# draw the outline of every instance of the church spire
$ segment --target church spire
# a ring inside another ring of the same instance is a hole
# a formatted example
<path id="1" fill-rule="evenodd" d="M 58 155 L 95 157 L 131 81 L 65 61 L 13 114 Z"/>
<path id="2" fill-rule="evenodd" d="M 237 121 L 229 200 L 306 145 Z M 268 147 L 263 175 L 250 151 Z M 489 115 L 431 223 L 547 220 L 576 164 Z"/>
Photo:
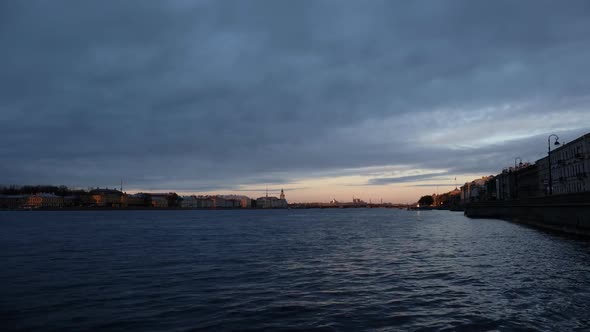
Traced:
<path id="1" fill-rule="evenodd" d="M 285 199 L 285 195 L 283 189 L 281 189 L 280 198 L 280 199 L 284 200 Z"/>

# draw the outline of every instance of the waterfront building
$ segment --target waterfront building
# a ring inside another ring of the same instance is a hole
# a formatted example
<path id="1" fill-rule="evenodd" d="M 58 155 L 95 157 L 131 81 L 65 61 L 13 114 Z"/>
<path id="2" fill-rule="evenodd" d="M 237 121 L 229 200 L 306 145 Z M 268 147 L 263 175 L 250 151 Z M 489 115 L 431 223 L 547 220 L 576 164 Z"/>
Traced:
<path id="1" fill-rule="evenodd" d="M 461 192 L 461 204 L 465 204 L 470 202 L 474 202 L 484 200 L 489 196 L 487 192 L 487 187 L 486 183 L 494 178 L 491 176 L 485 176 L 481 178 L 465 184 L 460 188 Z"/>
<path id="2" fill-rule="evenodd" d="M 181 199 L 181 207 L 184 208 L 198 208 L 198 201 L 195 195 L 192 196 L 182 196 Z"/>
<path id="3" fill-rule="evenodd" d="M 150 199 L 150 205 L 153 207 L 180 207 L 180 198 L 177 194 L 173 192 L 167 193 L 145 193 Z M 163 202 L 166 201 L 166 203 Z"/>
<path id="4" fill-rule="evenodd" d="M 554 195 L 585 193 L 590 192 L 590 132 L 551 151 L 551 161 L 548 156 L 538 160 L 533 164 L 525 163 L 504 169 L 500 174 L 487 178 L 485 188 L 482 187 L 479 179 L 461 186 L 461 203 L 464 205 L 470 202 L 485 200 L 504 200 L 529 199 L 549 195 L 550 191 Z M 551 178 L 551 189 L 550 188 L 549 178 Z"/>
<path id="5" fill-rule="evenodd" d="M 545 158 L 540 159 L 535 162 L 535 165 L 537 165 L 538 177 L 538 189 L 542 194 L 543 195 L 548 195 L 549 189 L 548 182 L 549 184 L 548 177 L 549 179 L 548 170 L 548 157 L 543 157 Z"/>
<path id="6" fill-rule="evenodd" d="M 516 198 L 515 173 L 512 171 L 514 170 L 511 166 L 510 168 L 506 168 L 499 174 L 494 177 L 496 192 L 496 198 L 499 200 L 510 200 Z"/>
<path id="7" fill-rule="evenodd" d="M 489 175 L 485 181 L 485 189 L 483 199 L 486 200 L 497 200 L 498 198 L 497 194 L 498 190 L 497 189 L 497 185 L 496 176 L 491 175 L 490 177 Z"/>
<path id="8" fill-rule="evenodd" d="M 274 200 L 278 200 L 278 198 L 276 197 L 263 196 L 256 199 L 256 207 L 258 208 L 269 209 L 273 208 L 273 202 Z"/>
<path id="9" fill-rule="evenodd" d="M 584 135 L 569 143 L 561 146 L 551 151 L 551 163 L 547 157 L 541 158 L 533 164 L 525 163 L 517 166 L 504 169 L 502 173 L 495 176 L 495 183 L 496 199 L 503 200 L 525 199 L 549 195 L 549 172 L 551 172 L 552 191 L 553 195 L 590 192 L 590 133 Z M 494 200 L 493 196 L 489 195 L 490 186 L 486 195 L 478 195 L 471 192 L 470 184 L 466 184 L 462 189 L 462 203 L 478 200 L 473 197 L 477 196 L 485 200 Z M 551 164 L 551 170 L 549 170 L 549 164 Z"/>
<path id="10" fill-rule="evenodd" d="M 113 189 L 97 189 L 99 188 L 89 191 L 90 204 L 100 207 L 105 207 L 118 208 L 123 206 L 124 200 L 124 195 L 121 191 Z"/>
<path id="11" fill-rule="evenodd" d="M 226 208 L 226 200 L 224 197 L 217 195 L 216 195 L 208 197 L 212 200 L 213 205 L 212 207 L 217 209 L 218 208 Z"/>
<path id="12" fill-rule="evenodd" d="M 516 188 L 515 191 L 516 193 L 515 198 L 520 199 L 524 199 L 541 196 L 543 195 L 543 191 L 539 187 L 539 168 L 537 164 L 527 164 L 517 168 L 514 173 L 514 184 Z"/>
<path id="13" fill-rule="evenodd" d="M 578 138 L 551 151 L 551 162 L 552 194 L 564 194 L 586 192 L 590 191 L 590 132 Z M 547 161 L 542 162 L 539 160 L 545 167 L 543 174 L 542 182 L 548 184 L 548 180 Z"/>
<path id="14" fill-rule="evenodd" d="M 226 205 L 225 203 L 226 208 L 240 208 L 241 206 L 241 200 L 236 198 L 232 198 L 230 199 L 226 199 Z"/>
<path id="15" fill-rule="evenodd" d="M 545 157 L 534 164 L 526 163 L 514 168 L 511 167 L 506 169 L 500 174 L 496 175 L 497 199 L 502 200 L 524 199 L 542 196 L 546 194 L 548 190 L 548 181 L 543 181 L 549 175 L 546 170 L 548 163 Z"/>
<path id="16" fill-rule="evenodd" d="M 250 198 L 246 197 L 242 197 L 240 200 L 240 204 L 241 208 L 251 208 L 252 206 L 252 200 Z"/>
<path id="17" fill-rule="evenodd" d="M 28 198 L 26 204 L 27 207 L 38 208 L 64 208 L 64 201 L 63 197 L 57 196 L 55 194 L 47 193 L 38 193 L 40 194 L 30 195 Z"/>
<path id="18" fill-rule="evenodd" d="M 0 209 L 18 209 L 23 207 L 27 203 L 28 195 L 0 195 Z"/>
<path id="19" fill-rule="evenodd" d="M 180 207 L 180 203 L 181 199 L 179 195 L 177 193 L 173 192 L 169 192 L 166 197 L 167 197 L 168 201 L 168 206 L 171 207 Z"/>
<path id="20" fill-rule="evenodd" d="M 256 201 L 256 208 L 270 209 L 288 208 L 288 203 L 285 197 L 284 191 L 281 188 L 281 193 L 279 198 L 272 196 L 268 196 L 268 193 L 266 196 L 257 198 Z"/>
<path id="21" fill-rule="evenodd" d="M 223 196 L 226 200 L 226 207 L 231 208 L 251 208 L 252 206 L 252 201 L 249 197 L 242 195 L 223 195 Z"/>
<path id="22" fill-rule="evenodd" d="M 212 199 L 208 196 L 198 196 L 197 199 L 197 207 L 206 209 L 213 208 L 214 204 Z"/>
<path id="23" fill-rule="evenodd" d="M 82 203 L 81 198 L 79 195 L 69 195 L 63 197 L 64 205 L 64 207 L 80 207 Z"/>
<path id="24" fill-rule="evenodd" d="M 136 193 L 138 194 L 125 195 L 126 202 L 126 206 L 136 208 L 147 207 L 151 206 L 151 199 L 148 194 L 140 193 Z"/>
<path id="25" fill-rule="evenodd" d="M 159 195 L 155 194 L 157 195 L 150 195 L 151 201 L 151 206 L 155 208 L 167 208 L 169 207 L 169 203 L 167 197 L 165 196 Z"/>

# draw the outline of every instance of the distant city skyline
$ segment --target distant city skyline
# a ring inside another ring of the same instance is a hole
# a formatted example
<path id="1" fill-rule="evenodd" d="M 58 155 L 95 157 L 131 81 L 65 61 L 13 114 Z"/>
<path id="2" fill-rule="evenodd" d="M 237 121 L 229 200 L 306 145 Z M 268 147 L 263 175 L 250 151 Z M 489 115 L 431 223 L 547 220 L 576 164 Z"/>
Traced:
<path id="1" fill-rule="evenodd" d="M 252 197 L 268 188 L 284 188 L 289 202 L 348 201 L 354 197 L 400 203 L 414 202 L 424 194 L 448 191 L 463 183 L 512 165 L 517 157 L 532 163 L 546 155 L 546 136 L 555 132 L 565 143 L 588 132 L 590 125 L 590 66 L 590 2 L 506 1 L 483 2 L 465 1 L 369 1 L 221 1 L 109 2 L 85 3 L 58 1 L 8 2 L 1 4 L 0 107 L 0 157 L 0 184 L 63 184 L 68 186 L 117 188 L 122 177 L 127 191 L 172 191 L 180 193 L 244 194 Z"/>

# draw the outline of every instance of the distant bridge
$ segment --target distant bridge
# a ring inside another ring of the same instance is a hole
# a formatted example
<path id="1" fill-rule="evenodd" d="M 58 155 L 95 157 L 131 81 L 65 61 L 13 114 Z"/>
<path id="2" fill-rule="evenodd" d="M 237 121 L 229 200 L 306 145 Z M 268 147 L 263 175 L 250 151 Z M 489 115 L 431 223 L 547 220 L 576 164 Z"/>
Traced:
<path id="1" fill-rule="evenodd" d="M 405 204 L 379 203 L 293 203 L 289 204 L 289 208 L 296 209 L 301 209 L 322 208 L 320 209 L 329 208 L 389 208 L 406 209 L 409 205 Z"/>

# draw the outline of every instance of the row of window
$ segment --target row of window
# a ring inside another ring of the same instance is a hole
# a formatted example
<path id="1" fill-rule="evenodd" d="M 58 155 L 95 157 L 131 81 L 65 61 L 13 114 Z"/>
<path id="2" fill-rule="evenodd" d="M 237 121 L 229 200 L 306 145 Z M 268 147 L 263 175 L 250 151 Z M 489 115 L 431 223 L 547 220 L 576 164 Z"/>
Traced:
<path id="1" fill-rule="evenodd" d="M 583 155 L 583 145 L 580 143 L 576 145 L 555 153 L 554 155 L 552 152 L 552 162 L 556 162 L 559 160 L 567 160 L 571 159 L 578 158 L 577 156 L 579 156 Z"/>
<path id="2" fill-rule="evenodd" d="M 563 167 L 557 168 L 557 172 L 559 177 L 573 177 L 585 172 L 585 168 L 584 163 L 577 163 Z M 555 174 L 555 172 L 552 173 Z"/>
<path id="3" fill-rule="evenodd" d="M 588 191 L 588 190 L 583 182 L 571 182 L 573 183 L 568 183 L 564 185 L 555 185 L 553 189 L 554 193 L 566 193 L 583 192 Z"/>

